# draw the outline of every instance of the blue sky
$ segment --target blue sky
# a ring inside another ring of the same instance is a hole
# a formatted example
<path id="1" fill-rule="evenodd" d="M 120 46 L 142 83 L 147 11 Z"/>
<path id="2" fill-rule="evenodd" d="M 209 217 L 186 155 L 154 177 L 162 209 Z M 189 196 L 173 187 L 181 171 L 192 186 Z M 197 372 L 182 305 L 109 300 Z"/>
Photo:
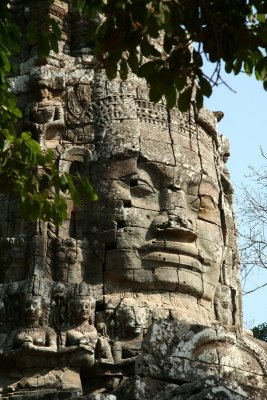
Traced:
<path id="1" fill-rule="evenodd" d="M 248 180 L 245 176 L 249 174 L 248 165 L 258 168 L 267 163 L 261 156 L 260 146 L 267 152 L 267 94 L 262 87 L 262 83 L 257 81 L 254 77 L 249 77 L 244 74 L 240 74 L 237 76 L 223 74 L 223 78 L 236 92 L 235 94 L 224 85 L 214 88 L 214 92 L 209 99 L 205 100 L 205 106 L 211 110 L 224 112 L 224 117 L 219 124 L 219 132 L 230 138 L 231 148 L 231 156 L 228 162 L 228 166 L 235 189 L 236 197 L 240 196 L 240 187 L 242 183 L 246 184 Z M 267 322 L 267 313 L 265 304 L 267 296 L 267 287 L 250 294 L 246 295 L 243 300 L 245 325 L 250 328 L 262 322 Z M 265 272 L 255 269 L 253 274 L 250 275 L 247 289 L 253 289 L 258 282 L 267 281 L 267 271 Z"/>

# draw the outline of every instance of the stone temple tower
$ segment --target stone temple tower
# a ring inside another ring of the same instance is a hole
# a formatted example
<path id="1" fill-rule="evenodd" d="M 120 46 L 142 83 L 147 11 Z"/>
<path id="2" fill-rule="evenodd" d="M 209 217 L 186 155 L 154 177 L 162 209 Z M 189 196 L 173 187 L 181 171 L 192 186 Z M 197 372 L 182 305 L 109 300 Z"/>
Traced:
<path id="1" fill-rule="evenodd" d="M 118 400 L 126 399 L 147 400 L 224 399 L 267 399 L 267 346 L 244 331 L 242 324 L 242 307 L 236 225 L 233 210 L 233 191 L 225 163 L 229 155 L 229 143 L 217 130 L 217 114 L 205 109 L 183 113 L 175 108 L 168 110 L 163 102 L 156 104 L 150 102 L 146 83 L 132 74 L 125 82 L 118 79 L 110 81 L 94 58 L 86 40 L 88 22 L 71 10 L 67 1 L 56 0 L 45 10 L 58 22 L 62 32 L 58 54 L 52 53 L 40 62 L 36 55 L 36 49 L 25 46 L 18 61 L 19 71 L 12 84 L 23 112 L 23 128 L 31 131 L 44 149 L 52 149 L 58 169 L 88 177 L 99 196 L 99 201 L 93 204 L 84 202 L 77 208 L 68 197 L 68 217 L 59 229 L 50 222 L 33 224 L 19 216 L 15 194 L 1 195 L 0 252 L 0 398 L 23 400 L 67 399 Z M 20 23 L 36 16 L 33 9 L 18 8 L 17 13 Z"/>

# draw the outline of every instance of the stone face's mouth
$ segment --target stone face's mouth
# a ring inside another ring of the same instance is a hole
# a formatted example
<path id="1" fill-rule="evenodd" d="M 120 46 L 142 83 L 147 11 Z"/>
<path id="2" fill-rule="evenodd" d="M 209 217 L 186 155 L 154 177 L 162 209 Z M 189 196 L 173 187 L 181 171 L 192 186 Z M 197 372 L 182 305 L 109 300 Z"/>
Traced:
<path id="1" fill-rule="evenodd" d="M 81 312 L 80 315 L 80 317 L 84 319 L 88 319 L 89 317 L 89 313 L 87 312 Z"/>
<path id="2" fill-rule="evenodd" d="M 203 267 L 200 261 L 197 247 L 192 243 L 187 244 L 178 242 L 168 241 L 151 241 L 145 245 L 139 250 L 141 259 L 144 263 L 144 267 L 150 268 L 169 267 L 173 268 L 193 271 L 197 273 L 203 273 Z"/>

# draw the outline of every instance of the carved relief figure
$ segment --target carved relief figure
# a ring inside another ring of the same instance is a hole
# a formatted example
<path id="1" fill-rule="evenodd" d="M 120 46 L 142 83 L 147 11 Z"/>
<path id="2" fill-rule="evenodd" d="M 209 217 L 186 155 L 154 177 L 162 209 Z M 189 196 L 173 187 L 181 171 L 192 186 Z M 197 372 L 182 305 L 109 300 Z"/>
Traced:
<path id="1" fill-rule="evenodd" d="M 93 310 L 89 296 L 79 296 L 71 300 L 71 319 L 74 324 L 63 333 L 64 338 L 64 343 L 61 349 L 62 353 L 68 354 L 68 362 L 70 366 L 90 368 L 97 362 L 98 365 L 109 365 L 114 363 L 109 343 L 105 330 L 98 333 L 95 327 L 94 327 L 92 319 L 94 319 L 92 314 Z"/>
<path id="2" fill-rule="evenodd" d="M 14 382 L 6 389 L 11 392 L 27 388 L 33 390 L 45 388 L 62 387 L 62 371 L 57 370 L 56 360 L 57 344 L 56 334 L 53 329 L 45 324 L 47 307 L 42 296 L 29 294 L 25 297 L 23 308 L 23 318 L 24 326 L 12 332 L 7 342 L 6 349 L 6 354 L 12 365 L 10 373 L 10 380 Z"/>
<path id="3" fill-rule="evenodd" d="M 88 143 L 92 143 L 94 138 L 94 128 L 93 124 L 94 120 L 94 113 L 92 101 L 91 96 L 91 82 L 84 76 L 75 87 L 68 88 L 67 95 L 67 115 L 66 119 L 67 125 L 71 128 L 66 131 L 64 135 L 64 139 L 74 144 L 80 144 L 84 145 Z"/>
<path id="4" fill-rule="evenodd" d="M 98 338 L 97 329 L 92 325 L 92 321 L 90 321 L 92 309 L 90 300 L 88 296 L 79 296 L 71 300 L 71 316 L 72 326 L 67 331 L 65 335 L 65 346 L 60 350 L 67 354 L 68 352 L 68 361 L 69 365 L 77 367 L 93 367 L 95 360 L 95 349 Z"/>
<path id="5" fill-rule="evenodd" d="M 148 310 L 139 306 L 136 301 L 129 299 L 124 299 L 114 313 L 117 325 L 117 336 L 112 348 L 112 352 L 115 365 L 122 367 L 126 367 L 128 371 L 129 366 L 134 364 L 136 357 L 140 354 L 142 339 L 143 341 L 143 327 L 147 325 L 148 314 Z"/>
<path id="6" fill-rule="evenodd" d="M 31 104 L 25 111 L 25 128 L 33 131 L 37 136 L 38 140 L 43 148 L 55 148 L 59 141 L 62 134 L 62 130 L 64 126 L 64 114 L 62 105 L 60 99 L 54 98 L 45 81 L 41 80 L 36 83 L 38 85 L 37 94 L 37 101 Z"/>
<path id="7" fill-rule="evenodd" d="M 24 305 L 24 326 L 13 333 L 8 341 L 12 344 L 12 355 L 16 358 L 17 368 L 28 369 L 41 366 L 46 367 L 49 360 L 49 355 L 55 353 L 57 350 L 57 344 L 56 335 L 52 328 L 48 327 L 47 325 L 43 325 L 43 320 L 45 317 L 45 305 L 41 296 L 36 296 L 28 295 L 25 300 Z"/>

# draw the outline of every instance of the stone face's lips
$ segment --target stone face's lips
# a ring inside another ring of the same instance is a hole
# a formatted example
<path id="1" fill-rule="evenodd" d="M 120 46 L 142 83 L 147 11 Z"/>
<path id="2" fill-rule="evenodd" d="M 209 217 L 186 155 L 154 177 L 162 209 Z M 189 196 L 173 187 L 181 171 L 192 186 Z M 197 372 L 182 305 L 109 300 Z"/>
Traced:
<path id="1" fill-rule="evenodd" d="M 155 251 L 170 253 L 173 253 L 179 255 L 183 254 L 198 258 L 199 256 L 197 247 L 192 243 L 187 243 L 171 241 L 155 241 L 148 242 L 138 250 L 142 252 Z"/>
<path id="2" fill-rule="evenodd" d="M 199 273 L 203 273 L 203 268 L 202 264 L 199 259 L 198 249 L 192 244 L 188 244 L 176 242 L 156 242 L 151 242 L 143 246 L 139 250 L 141 259 L 149 263 L 149 261 L 160 264 L 161 265 L 152 265 L 156 268 L 163 266 L 167 266 L 180 269 L 187 269 Z"/>

